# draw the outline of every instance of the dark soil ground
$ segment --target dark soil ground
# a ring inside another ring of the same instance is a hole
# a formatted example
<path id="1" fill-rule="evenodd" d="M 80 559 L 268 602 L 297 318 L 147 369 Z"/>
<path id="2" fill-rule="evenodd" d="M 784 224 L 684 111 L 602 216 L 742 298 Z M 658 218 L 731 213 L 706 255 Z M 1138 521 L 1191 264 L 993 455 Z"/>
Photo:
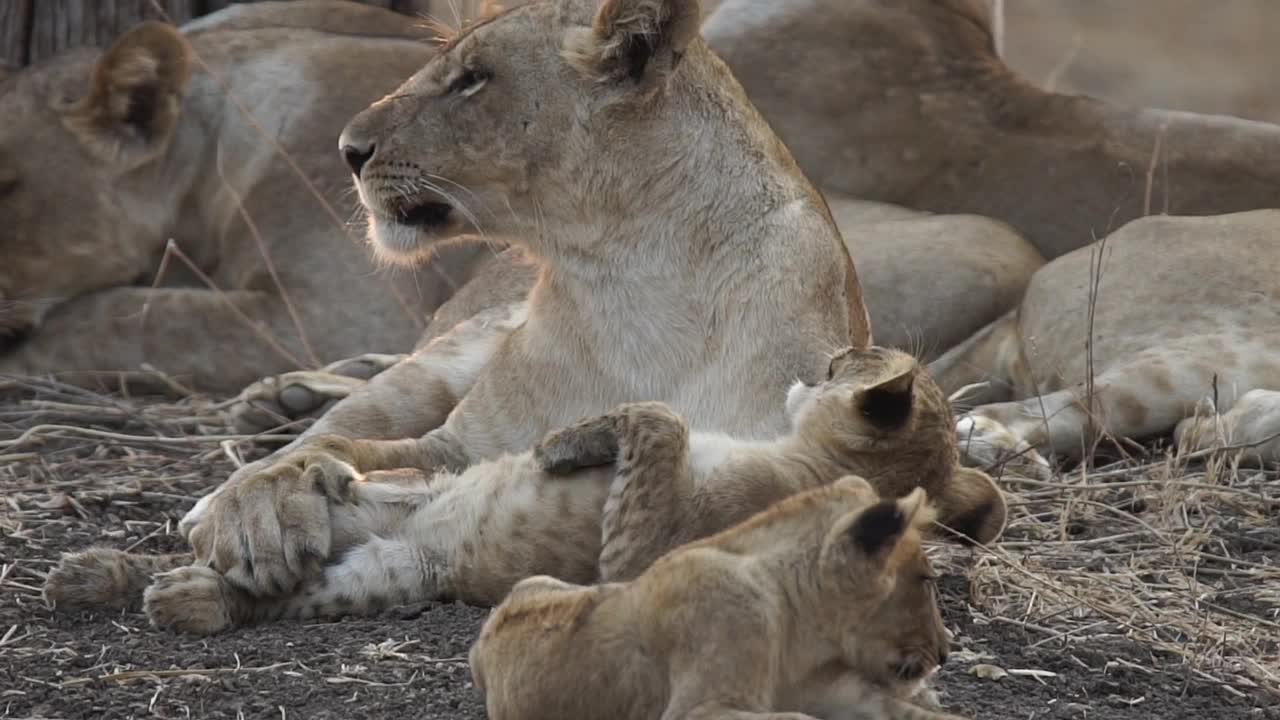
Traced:
<path id="1" fill-rule="evenodd" d="M 401 609 L 379 617 L 304 624 L 290 623 L 243 629 L 204 639 L 153 631 L 140 613 L 50 611 L 40 598 L 41 579 L 62 552 L 97 544 L 142 551 L 166 552 L 183 547 L 173 528 L 194 499 L 227 475 L 233 465 L 215 441 L 159 442 L 147 438 L 215 430 L 210 415 L 190 406 L 157 406 L 111 398 L 48 408 L 25 394 L 0 403 L 0 442 L 37 422 L 62 423 L 74 419 L 103 430 L 131 434 L 135 439 L 78 436 L 74 431 L 40 431 L 53 437 L 0 448 L 0 561 L 0 718 L 483 718 L 483 703 L 471 682 L 465 655 L 487 610 L 446 603 Z M 945 620 L 955 636 L 952 658 L 935 683 L 946 709 L 971 717 L 1016 720 L 1039 718 L 1205 718 L 1280 719 L 1280 688 L 1221 681 L 1221 674 L 1201 673 L 1183 658 L 1158 651 L 1140 637 L 1082 624 L 1065 637 L 1054 638 L 1053 621 L 1039 611 L 992 615 L 990 602 L 975 598 L 970 551 L 950 551 L 953 557 L 942 563 Z M 1280 556 L 1266 541 L 1252 558 L 1266 565 Z M 1278 619 L 1275 605 L 1251 608 L 1262 623 Z M 1013 525 L 1011 543 L 1030 536 Z M 64 388 L 60 402 L 81 397 Z"/>

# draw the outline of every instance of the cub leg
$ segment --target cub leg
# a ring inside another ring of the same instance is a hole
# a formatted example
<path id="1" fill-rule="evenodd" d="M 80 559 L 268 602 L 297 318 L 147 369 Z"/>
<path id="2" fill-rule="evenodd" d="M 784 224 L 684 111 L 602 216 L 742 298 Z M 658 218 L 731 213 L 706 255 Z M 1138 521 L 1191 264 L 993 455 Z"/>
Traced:
<path id="1" fill-rule="evenodd" d="M 151 583 L 153 575 L 189 564 L 193 556 L 188 553 L 165 555 L 143 555 L 105 548 L 90 548 L 81 552 L 64 554 L 59 563 L 49 574 L 45 581 L 43 592 L 46 602 L 57 608 L 81 608 L 98 606 L 135 610 L 141 608 L 144 589 Z"/>
<path id="2" fill-rule="evenodd" d="M 685 509 L 695 490 L 689 456 L 689 433 L 685 422 L 662 403 L 637 403 L 622 406 L 612 413 L 616 427 L 618 451 L 615 475 L 604 508 L 602 523 L 602 547 L 599 566 L 601 581 L 621 581 L 635 578 L 664 553 L 691 536 L 692 531 L 686 519 Z"/>
<path id="3" fill-rule="evenodd" d="M 393 500 L 390 504 L 362 508 L 335 522 L 335 534 L 344 533 L 349 538 L 364 537 L 343 551 L 340 559 L 325 566 L 318 574 L 308 577 L 289 593 L 255 597 L 228 581 L 225 576 L 206 566 L 187 566 L 160 575 L 146 591 L 144 609 L 155 627 L 206 636 L 229 628 L 265 621 L 336 617 L 347 614 L 368 615 L 396 606 L 453 595 L 446 563 L 421 544 L 370 534 L 369 528 L 384 532 L 397 526 L 417 502 L 408 486 L 385 485 L 375 495 Z M 421 487 L 422 494 L 429 498 L 429 489 Z"/>
<path id="4" fill-rule="evenodd" d="M 923 707 L 885 692 L 863 680 L 854 673 L 845 673 L 823 687 L 813 689 L 806 693 L 805 711 L 825 720 L 965 720 L 960 717 Z"/>

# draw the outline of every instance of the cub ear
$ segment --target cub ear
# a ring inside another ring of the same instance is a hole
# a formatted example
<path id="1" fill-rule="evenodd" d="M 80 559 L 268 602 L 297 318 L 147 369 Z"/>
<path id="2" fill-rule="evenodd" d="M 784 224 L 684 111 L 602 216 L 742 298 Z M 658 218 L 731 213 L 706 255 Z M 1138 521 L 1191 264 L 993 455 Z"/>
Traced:
<path id="1" fill-rule="evenodd" d="M 935 515 L 924 488 L 915 488 L 910 494 L 895 500 L 879 500 L 867 507 L 851 512 L 838 521 L 827 537 L 822 553 L 827 559 L 824 566 L 839 576 L 871 579 L 884 569 L 887 561 L 912 528 L 921 529 L 933 521 Z"/>
<path id="2" fill-rule="evenodd" d="M 856 551 L 871 558 L 885 558 L 903 537 L 907 530 L 921 524 L 922 514 L 928 514 L 927 494 L 923 488 L 917 487 L 904 497 L 896 500 L 881 501 L 861 512 L 852 523 L 848 532 Z"/>
<path id="3" fill-rule="evenodd" d="M 602 0 L 589 30 L 584 28 L 574 29 L 566 39 L 565 53 L 570 62 L 586 74 L 602 82 L 630 82 L 650 88 L 659 88 L 676 68 L 689 45 L 698 34 L 701 14 L 698 0 Z"/>
<path id="4" fill-rule="evenodd" d="M 910 418 L 913 406 L 915 372 L 911 367 L 874 384 L 860 389 L 854 395 L 855 411 L 875 428 L 887 431 L 898 429 L 905 425 Z"/>
<path id="5" fill-rule="evenodd" d="M 974 543 L 987 544 L 997 539 L 1003 531 L 1007 516 L 1007 504 L 1000 489 L 988 474 L 976 468 L 957 467 L 938 500 L 939 523 L 946 527 L 937 529 L 938 534 L 965 544 Z"/>
<path id="6" fill-rule="evenodd" d="M 68 124 L 92 150 L 105 160 L 121 164 L 123 170 L 132 169 L 155 157 L 166 147 L 178 120 L 182 96 L 191 75 L 191 49 L 185 38 L 170 25 L 149 20 L 126 32 L 102 55 L 93 70 L 88 95 L 72 108 L 67 118 Z"/>

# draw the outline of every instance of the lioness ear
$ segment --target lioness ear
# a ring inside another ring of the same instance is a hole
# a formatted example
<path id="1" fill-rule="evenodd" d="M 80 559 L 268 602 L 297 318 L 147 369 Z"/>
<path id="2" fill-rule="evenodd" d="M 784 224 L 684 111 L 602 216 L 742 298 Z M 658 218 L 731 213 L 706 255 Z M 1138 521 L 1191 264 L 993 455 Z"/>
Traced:
<path id="1" fill-rule="evenodd" d="M 988 474 L 976 468 L 957 467 L 938 499 L 939 522 L 954 532 L 939 528 L 937 532 L 949 539 L 964 543 L 973 542 L 987 544 L 998 538 L 1005 526 L 1007 515 L 1007 504 L 1000 489 Z M 954 533 L 961 533 L 958 538 Z"/>
<path id="2" fill-rule="evenodd" d="M 676 68 L 689 45 L 697 35 L 700 21 L 700 8 L 698 0 L 602 0 L 589 30 L 571 33 L 566 39 L 565 56 L 583 72 L 603 82 L 627 81 L 656 87 L 662 84 Z"/>
<path id="3" fill-rule="evenodd" d="M 73 107 L 67 117 L 68 125 L 103 159 L 123 165 L 122 169 L 132 169 L 154 157 L 166 147 L 178 120 L 182 96 L 191 75 L 190 45 L 172 26 L 149 20 L 126 32 L 103 55 L 94 67 L 88 95 Z"/>
<path id="4" fill-rule="evenodd" d="M 874 384 L 860 389 L 854 393 L 855 411 L 874 427 L 881 430 L 894 430 L 902 427 L 909 420 L 913 406 L 913 396 L 915 373 L 911 367 Z"/>

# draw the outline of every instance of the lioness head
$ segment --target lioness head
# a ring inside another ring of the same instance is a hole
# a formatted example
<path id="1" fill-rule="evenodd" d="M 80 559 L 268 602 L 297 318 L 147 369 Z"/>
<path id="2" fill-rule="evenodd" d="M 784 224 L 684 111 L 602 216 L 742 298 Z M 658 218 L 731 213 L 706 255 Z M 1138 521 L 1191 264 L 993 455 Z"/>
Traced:
<path id="1" fill-rule="evenodd" d="M 710 94 L 741 91 L 698 38 L 699 8 L 698 0 L 544 0 L 523 5 L 473 24 L 442 45 L 440 53 L 395 92 L 354 117 L 340 137 L 340 150 L 355 176 L 360 198 L 368 210 L 371 242 L 380 253 L 393 259 L 416 259 L 440 241 L 475 231 L 535 240 L 548 228 L 560 235 L 565 227 L 594 227 L 637 210 L 679 156 L 669 150 L 681 138 L 670 117 L 689 108 L 682 100 L 694 95 L 674 88 L 714 87 Z"/>
<path id="2" fill-rule="evenodd" d="M 1003 529 L 1007 506 L 997 486 L 983 471 L 960 466 L 950 402 L 922 365 L 913 356 L 897 350 L 873 346 L 864 350 L 846 349 L 831 357 L 826 380 L 813 386 L 798 381 L 788 390 L 786 408 L 795 432 L 805 441 L 843 460 L 888 497 L 901 497 L 920 486 L 937 502 L 942 524 L 968 538 L 983 543 L 993 541 Z"/>
<path id="3" fill-rule="evenodd" d="M 122 36 L 108 51 L 75 50 L 8 76 L 0 76 L 0 209 L 0 351 L 38 325 L 48 308 L 74 295 L 135 280 L 139 236 L 147 219 L 128 204 L 132 173 L 157 159 L 169 142 L 179 115 L 180 98 L 190 75 L 187 43 L 174 29 L 160 23 L 144 23 Z"/>
<path id="4" fill-rule="evenodd" d="M 906 694 L 946 659 L 949 643 L 938 605 L 933 573 L 921 543 L 921 533 L 933 524 L 934 511 L 921 487 L 898 499 L 881 500 L 864 479 L 852 475 L 838 481 L 832 491 L 853 494 L 867 503 L 845 515 L 827 532 L 819 558 L 821 606 L 828 609 L 841 639 L 846 662 L 874 683 Z"/>

